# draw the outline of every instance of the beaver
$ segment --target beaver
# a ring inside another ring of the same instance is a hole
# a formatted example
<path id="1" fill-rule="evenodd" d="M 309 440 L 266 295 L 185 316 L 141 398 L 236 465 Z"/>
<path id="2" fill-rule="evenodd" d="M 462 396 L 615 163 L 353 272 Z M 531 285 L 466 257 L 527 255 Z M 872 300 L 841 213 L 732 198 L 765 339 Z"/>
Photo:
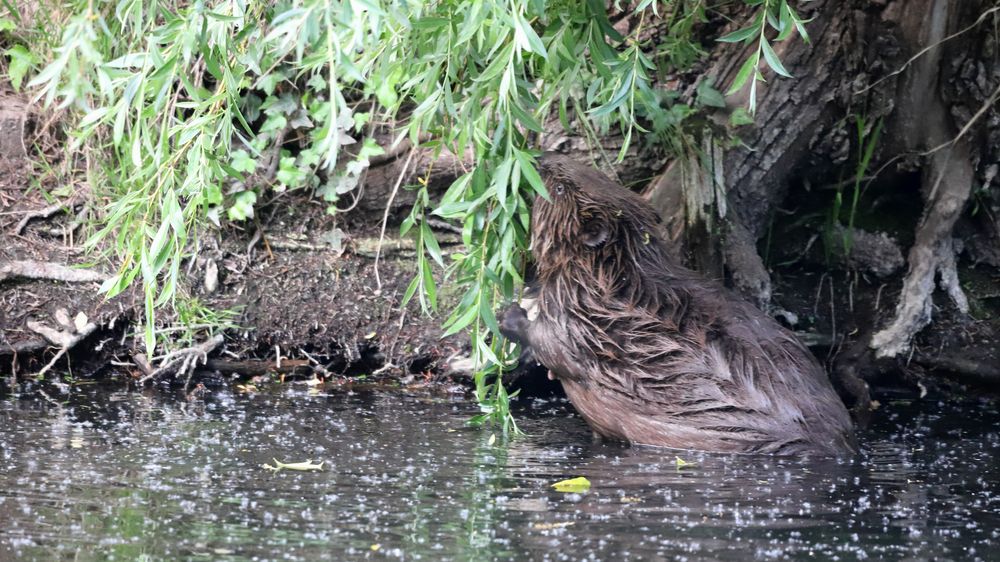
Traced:
<path id="1" fill-rule="evenodd" d="M 592 168 L 558 154 L 546 153 L 539 159 L 539 170 L 550 197 L 536 197 L 532 213 L 531 246 L 536 271 L 537 317 L 531 321 L 521 306 L 513 304 L 501 314 L 501 332 L 509 339 L 530 348 L 535 358 L 561 383 L 571 403 L 598 436 L 637 444 L 717 452 L 783 454 L 848 454 L 857 450 L 850 417 L 817 360 L 789 330 L 715 281 L 709 280 L 673 261 L 659 234 L 657 214 L 641 197 Z"/>

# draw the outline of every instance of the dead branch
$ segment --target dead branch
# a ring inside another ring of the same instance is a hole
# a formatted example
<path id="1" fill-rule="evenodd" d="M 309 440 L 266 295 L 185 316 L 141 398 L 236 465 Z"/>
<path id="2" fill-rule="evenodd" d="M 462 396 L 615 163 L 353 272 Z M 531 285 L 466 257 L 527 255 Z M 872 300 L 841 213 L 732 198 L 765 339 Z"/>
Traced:
<path id="1" fill-rule="evenodd" d="M 0 283 L 9 279 L 39 279 L 56 281 L 85 283 L 90 282 L 102 282 L 108 279 L 106 275 L 88 269 L 76 269 L 60 264 L 49 262 L 23 261 L 0 262 Z"/>
<path id="2" fill-rule="evenodd" d="M 238 374 L 250 376 L 258 376 L 273 373 L 286 374 L 310 369 L 310 361 L 305 359 L 286 359 L 281 361 L 279 366 L 277 362 L 270 360 L 250 360 L 238 361 L 218 359 L 209 359 L 205 364 L 205 368 L 225 374 Z"/>

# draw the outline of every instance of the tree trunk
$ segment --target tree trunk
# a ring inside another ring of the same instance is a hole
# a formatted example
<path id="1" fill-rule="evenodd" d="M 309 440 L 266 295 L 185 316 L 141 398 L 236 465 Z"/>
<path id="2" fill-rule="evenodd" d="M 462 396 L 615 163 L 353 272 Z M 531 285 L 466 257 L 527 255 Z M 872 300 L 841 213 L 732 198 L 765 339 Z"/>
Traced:
<path id="1" fill-rule="evenodd" d="M 800 321 L 796 329 L 829 334 L 835 350 L 853 341 L 865 352 L 842 355 L 853 368 L 839 370 L 844 388 L 861 388 L 848 377 L 901 365 L 912 375 L 916 365 L 957 365 L 935 359 L 961 345 L 969 354 L 963 370 L 988 376 L 996 359 L 996 282 L 968 295 L 968 277 L 995 276 L 1000 254 L 1000 195 L 997 186 L 1000 119 L 996 105 L 1000 80 L 996 25 L 1000 11 L 995 1 L 922 0 L 844 1 L 824 0 L 801 5 L 815 17 L 808 27 L 813 43 L 791 41 L 775 45 L 778 55 L 795 78 L 785 80 L 765 71 L 767 83 L 758 89 L 757 124 L 737 131 L 744 144 L 726 151 L 721 161 L 725 199 L 700 196 L 693 207 L 684 163 L 673 163 L 648 192 L 651 200 L 672 224 L 683 224 L 681 238 L 700 269 L 724 273 L 735 288 L 763 306 L 791 310 Z M 755 46 L 720 45 L 706 74 L 724 89 Z M 863 135 L 871 138 L 880 119 L 882 131 L 869 166 L 860 173 L 858 206 L 845 225 L 844 207 L 851 207 L 862 147 L 855 123 L 863 119 Z M 905 273 L 887 278 L 885 268 L 898 244 L 907 254 Z M 720 229 L 706 226 L 706 219 L 726 209 Z M 746 104 L 746 93 L 729 98 L 731 108 Z M 839 192 L 843 211 L 832 221 L 834 200 Z M 873 245 L 879 258 L 865 263 L 862 255 Z M 900 358 L 873 369 L 874 359 Z M 969 316 L 970 307 L 984 312 L 977 321 Z M 940 317 L 933 334 L 923 328 Z M 943 294 L 934 299 L 936 279 Z"/>

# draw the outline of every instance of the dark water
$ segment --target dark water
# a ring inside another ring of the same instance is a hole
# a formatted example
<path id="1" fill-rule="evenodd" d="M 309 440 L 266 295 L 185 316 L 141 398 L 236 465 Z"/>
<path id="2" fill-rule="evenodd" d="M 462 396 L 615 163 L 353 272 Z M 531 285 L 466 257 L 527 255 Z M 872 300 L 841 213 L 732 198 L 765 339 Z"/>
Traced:
<path id="1" fill-rule="evenodd" d="M 593 444 L 584 423 L 560 402 L 531 401 L 518 416 L 528 435 L 505 446 L 490 443 L 490 431 L 467 428 L 464 423 L 474 409 L 465 398 L 422 394 L 335 389 L 312 394 L 301 387 L 285 387 L 249 396 L 223 390 L 193 403 L 159 394 L 124 393 L 84 386 L 76 388 L 69 407 L 59 408 L 39 399 L 9 398 L 0 402 L 0 559 L 149 560 L 199 559 L 216 560 L 744 560 L 751 559 L 890 560 L 999 560 L 1000 552 L 1000 420 L 995 405 L 891 401 L 878 410 L 874 426 L 862 434 L 863 452 L 855 461 L 803 460 L 683 454 L 698 465 L 678 470 L 672 452 Z M 324 461 L 324 472 L 270 472 L 260 467 L 271 459 Z M 552 482 L 578 476 L 590 478 L 593 488 L 582 494 L 554 492 Z"/>

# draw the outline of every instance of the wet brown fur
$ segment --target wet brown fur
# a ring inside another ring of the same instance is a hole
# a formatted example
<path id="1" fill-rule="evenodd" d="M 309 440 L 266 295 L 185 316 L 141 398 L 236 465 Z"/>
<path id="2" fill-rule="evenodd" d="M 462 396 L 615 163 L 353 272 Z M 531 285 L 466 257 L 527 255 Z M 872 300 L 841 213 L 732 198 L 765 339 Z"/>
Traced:
<path id="1" fill-rule="evenodd" d="M 530 323 L 519 306 L 504 314 L 503 329 L 509 336 L 531 347 L 537 359 L 559 379 L 572 403 L 598 435 L 639 444 L 725 452 L 794 454 L 809 452 L 832 454 L 852 452 L 855 447 L 850 418 L 816 359 L 787 329 L 726 289 L 673 262 L 658 235 L 656 214 L 641 198 L 590 167 L 551 153 L 542 158 L 541 168 L 552 202 L 538 198 L 533 210 L 532 247 L 538 275 L 538 317 Z"/>

